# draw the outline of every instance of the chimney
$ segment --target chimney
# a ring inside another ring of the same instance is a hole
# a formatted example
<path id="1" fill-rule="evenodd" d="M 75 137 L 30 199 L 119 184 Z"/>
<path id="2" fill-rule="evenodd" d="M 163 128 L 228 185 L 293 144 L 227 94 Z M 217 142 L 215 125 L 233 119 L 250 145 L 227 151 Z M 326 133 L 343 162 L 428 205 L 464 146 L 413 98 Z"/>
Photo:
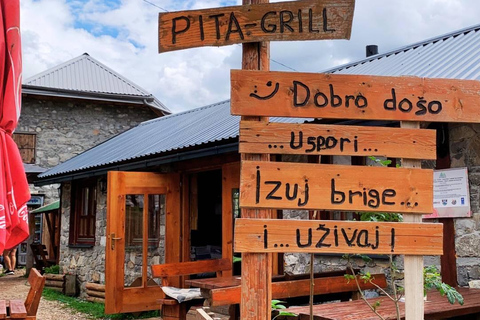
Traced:
<path id="1" fill-rule="evenodd" d="M 366 57 L 368 57 L 378 54 L 378 46 L 376 45 L 367 45 L 366 48 Z"/>

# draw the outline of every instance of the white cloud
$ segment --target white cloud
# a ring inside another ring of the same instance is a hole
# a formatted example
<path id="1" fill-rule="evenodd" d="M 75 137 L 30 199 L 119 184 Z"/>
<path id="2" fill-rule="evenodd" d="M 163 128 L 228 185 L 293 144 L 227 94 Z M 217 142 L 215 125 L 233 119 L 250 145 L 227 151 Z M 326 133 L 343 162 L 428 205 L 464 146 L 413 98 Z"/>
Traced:
<path id="1" fill-rule="evenodd" d="M 24 79 L 87 52 L 92 56 L 152 93 L 171 109 L 176 112 L 220 101 L 229 97 L 229 73 L 231 68 L 240 68 L 241 60 L 240 46 L 233 46 L 217 48 L 199 48 L 158 54 L 157 44 L 158 32 L 157 20 L 160 9 L 140 0 L 120 0 L 116 6 L 109 6 L 113 1 L 99 0 L 79 1 L 52 0 L 21 0 L 21 9 Z M 320 41 L 272 43 L 271 58 L 302 72 L 317 72 L 350 61 L 364 57 L 366 44 L 377 44 L 382 52 L 479 23 L 480 7 L 477 0 L 357 0 L 351 40 Z M 240 3 L 240 0 L 204 0 L 200 1 L 148 0 L 152 3 L 171 11 L 192 8 L 203 8 Z M 271 70 L 288 70 L 272 61 Z"/>

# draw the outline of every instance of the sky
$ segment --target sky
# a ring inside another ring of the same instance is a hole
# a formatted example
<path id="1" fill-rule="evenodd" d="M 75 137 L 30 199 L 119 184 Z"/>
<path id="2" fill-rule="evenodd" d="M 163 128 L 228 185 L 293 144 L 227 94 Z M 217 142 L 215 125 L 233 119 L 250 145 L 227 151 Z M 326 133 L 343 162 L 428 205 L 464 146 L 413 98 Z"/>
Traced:
<path id="1" fill-rule="evenodd" d="M 230 89 L 230 69 L 241 69 L 241 46 L 207 47 L 168 52 L 158 54 L 158 12 L 220 7 L 241 4 L 240 0 L 21 0 L 21 26 L 23 57 L 23 79 L 28 78 L 87 52 L 91 56 L 154 95 L 175 114 L 184 111 L 229 99 Z M 476 0 L 356 0 L 351 39 L 341 40 L 271 42 L 271 71 L 318 72 L 353 61 L 365 58 L 365 45 L 378 44 L 380 53 L 467 27 L 480 24 L 480 3 Z"/>

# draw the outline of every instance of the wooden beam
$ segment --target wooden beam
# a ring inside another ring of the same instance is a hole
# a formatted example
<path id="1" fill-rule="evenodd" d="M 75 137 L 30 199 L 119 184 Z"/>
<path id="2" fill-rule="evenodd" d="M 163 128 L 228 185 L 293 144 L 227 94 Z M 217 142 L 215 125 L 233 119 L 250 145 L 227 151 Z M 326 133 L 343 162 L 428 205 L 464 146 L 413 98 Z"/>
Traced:
<path id="1" fill-rule="evenodd" d="M 151 268 L 153 277 L 162 277 L 171 277 L 201 273 L 217 271 L 230 270 L 232 266 L 231 265 L 231 261 L 228 259 L 214 259 L 210 260 L 205 260 L 185 262 L 171 263 L 162 264 L 156 265 L 152 265 Z"/>
<path id="2" fill-rule="evenodd" d="M 254 116 L 269 116 L 313 118 L 378 120 L 444 122 L 480 122 L 479 98 L 480 82 L 475 80 L 435 79 L 411 77 L 394 77 L 308 73 L 246 71 L 242 70 L 231 70 L 231 111 L 233 115 Z"/>
<path id="3" fill-rule="evenodd" d="M 246 320 L 263 320 L 271 318 L 271 304 L 272 254 L 268 253 L 246 253 L 242 255 L 242 294 L 240 310 L 240 318 Z M 269 71 L 270 67 L 270 47 L 269 42 L 257 42 L 253 43 L 247 43 L 242 46 L 242 69 L 249 70 L 258 70 Z M 241 216 L 248 218 L 270 218 L 272 214 L 270 210 L 260 209 L 241 209 Z M 241 154 L 242 160 L 269 161 L 269 155 L 265 154 L 261 155 L 257 154 Z M 270 0 L 243 0 L 242 5 L 251 5 L 264 3 L 268 3 Z M 243 117 L 242 120 L 257 121 L 268 122 L 268 118 Z"/>
<path id="4" fill-rule="evenodd" d="M 300 163 L 269 163 L 257 161 L 242 161 L 240 205 L 245 208 L 275 208 L 308 210 L 325 209 L 352 211 L 365 211 L 427 213 L 432 212 L 433 200 L 432 190 L 433 186 L 433 171 L 426 169 L 387 168 L 381 167 L 365 167 L 361 168 L 349 166 Z"/>
<path id="5" fill-rule="evenodd" d="M 250 219 L 236 219 L 235 228 L 235 239 L 234 248 L 236 252 L 278 252 L 333 253 L 373 254 L 443 255 L 442 241 L 443 237 L 443 225 L 436 223 L 407 223 L 385 222 L 300 220 Z"/>
<path id="6" fill-rule="evenodd" d="M 259 153 L 317 155 L 381 156 L 398 158 L 403 157 L 417 159 L 436 159 L 436 135 L 435 130 L 406 129 L 377 127 L 308 124 L 274 123 L 269 123 L 245 121 L 240 122 L 240 141 L 239 152 L 244 153 Z"/>
<path id="7" fill-rule="evenodd" d="M 282 299 L 296 297 L 308 296 L 310 291 L 310 279 L 303 280 L 287 281 L 272 282 L 272 299 Z M 333 277 L 317 278 L 314 281 L 314 295 L 357 291 L 357 287 L 355 281 L 349 281 L 343 276 L 337 276 Z M 202 294 L 206 297 L 208 306 L 219 306 L 223 305 L 236 304 L 240 303 L 241 291 L 241 286 L 234 286 L 234 287 L 211 289 L 202 289 Z M 384 274 L 375 274 L 373 282 L 381 288 L 387 288 L 386 278 Z M 360 286 L 362 290 L 377 289 L 373 284 L 359 281 Z"/>
<path id="8" fill-rule="evenodd" d="M 203 46 L 221 46 L 242 43 L 269 41 L 314 40 L 327 39 L 350 39 L 355 0 L 306 0 L 277 3 L 251 3 L 240 6 L 222 7 L 220 8 L 159 13 L 159 52 L 163 52 Z"/>
<path id="9" fill-rule="evenodd" d="M 424 315 L 424 308 L 423 297 L 424 293 L 423 284 L 423 257 L 419 256 L 405 255 L 404 260 L 404 273 L 405 277 L 404 281 L 405 289 L 405 311 L 406 319 L 423 319 Z M 421 168 L 421 160 L 403 159 L 401 164 L 403 168 Z M 404 223 L 422 223 L 422 216 L 414 214 L 404 214 Z M 420 127 L 419 123 L 411 123 L 401 122 L 401 128 L 414 128 L 419 129 Z M 433 194 L 433 185 L 428 192 L 428 194 Z"/>

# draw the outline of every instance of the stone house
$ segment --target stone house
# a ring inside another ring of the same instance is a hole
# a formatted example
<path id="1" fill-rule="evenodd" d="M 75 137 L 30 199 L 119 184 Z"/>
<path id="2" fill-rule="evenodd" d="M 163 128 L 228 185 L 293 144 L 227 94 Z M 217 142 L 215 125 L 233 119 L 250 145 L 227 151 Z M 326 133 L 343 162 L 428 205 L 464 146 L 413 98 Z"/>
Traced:
<path id="1" fill-rule="evenodd" d="M 137 85 L 117 73 L 89 55 L 85 53 L 80 56 L 26 79 L 22 87 L 22 113 L 14 137 L 20 150 L 31 185 L 32 199 L 36 199 L 39 203 L 32 203 L 31 210 L 43 204 L 48 205 L 59 198 L 58 185 L 35 187 L 32 181 L 36 180 L 36 174 L 61 163 L 144 121 L 171 113 L 158 99 Z M 43 239 L 36 239 L 46 244 L 51 256 L 58 256 L 58 242 L 50 244 L 48 227 L 44 227 Z"/>
<path id="2" fill-rule="evenodd" d="M 145 122 L 41 174 L 37 185 L 61 183 L 62 192 L 61 205 L 62 217 L 60 265 L 64 273 L 77 274 L 82 286 L 83 297 L 85 282 L 107 282 L 121 302 L 109 311 L 119 312 L 135 310 L 129 303 L 130 294 L 141 294 L 144 310 L 158 308 L 154 297 L 159 294 L 156 286 L 147 283 L 151 275 L 148 266 L 156 263 L 185 261 L 208 257 L 233 258 L 233 220 L 240 215 L 238 202 L 240 169 L 240 157 L 238 153 L 239 117 L 231 116 L 229 100 L 216 104 Z M 425 165 L 438 168 L 455 167 L 467 167 L 469 171 L 472 218 L 443 219 L 449 251 L 444 258 L 426 257 L 427 263 L 445 266 L 442 273 L 449 276 L 449 280 L 465 286 L 469 280 L 480 279 L 480 190 L 479 125 L 453 124 L 434 124 L 428 126 L 437 130 L 437 162 Z M 326 71 L 330 73 L 396 76 L 405 75 L 428 77 L 480 80 L 480 56 L 476 45 L 480 39 L 480 25 L 430 39 Z M 80 215 L 78 210 L 86 207 L 95 224 L 94 242 L 87 246 L 71 246 L 72 233 L 82 227 L 71 217 Z M 309 268 L 309 258 L 300 254 L 284 254 L 274 262 L 274 272 L 306 272 Z M 325 271 L 342 268 L 346 265 L 339 256 L 316 255 L 314 271 Z M 319 159 L 323 163 L 336 163 L 365 164 L 365 159 L 332 156 Z M 277 217 L 303 219 L 308 218 L 308 211 L 283 210 L 276 213 Z M 347 219 L 349 214 L 329 212 L 322 215 L 324 219 Z M 79 196 L 78 189 L 88 190 L 97 197 L 87 201 Z M 271 118 L 270 121 L 289 122 L 302 122 L 306 119 L 285 119 Z M 398 126 L 397 122 L 367 124 Z M 382 267 L 382 263 L 365 266 L 371 269 Z M 128 290 L 132 286 L 142 290 Z M 283 156 L 283 161 L 292 161 Z M 341 122 L 350 125 L 352 121 Z"/>

